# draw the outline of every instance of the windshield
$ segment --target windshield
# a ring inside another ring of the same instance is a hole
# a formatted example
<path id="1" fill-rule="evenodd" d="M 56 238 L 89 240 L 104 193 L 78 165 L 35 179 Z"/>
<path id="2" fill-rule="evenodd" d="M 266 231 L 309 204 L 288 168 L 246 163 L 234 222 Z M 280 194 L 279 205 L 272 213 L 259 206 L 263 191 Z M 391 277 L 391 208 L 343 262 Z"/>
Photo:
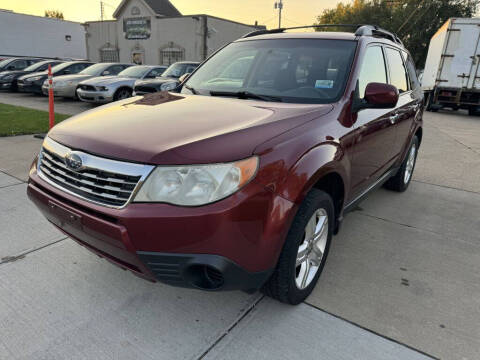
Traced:
<path id="1" fill-rule="evenodd" d="M 145 66 L 132 66 L 118 73 L 118 76 L 122 77 L 141 78 L 147 71 L 151 70 L 151 67 Z"/>
<path id="2" fill-rule="evenodd" d="M 25 68 L 23 71 L 29 72 L 33 72 L 40 68 L 44 65 L 49 63 L 49 61 L 42 61 L 35 63 Z"/>
<path id="3" fill-rule="evenodd" d="M 90 75 L 94 76 L 99 75 L 105 70 L 112 65 L 110 64 L 106 64 L 98 63 L 100 64 L 95 64 L 88 67 L 78 73 L 78 74 L 85 75 Z"/>
<path id="4" fill-rule="evenodd" d="M 277 101 L 300 103 L 328 103 L 335 102 L 342 96 L 350 70 L 356 47 L 356 41 L 315 39 L 271 39 L 242 41 L 230 44 L 209 60 L 192 75 L 182 89 L 182 93 L 197 93 L 201 95 L 229 95 L 234 96 L 238 93 L 247 93 L 271 97 L 272 101 Z"/>
<path id="5" fill-rule="evenodd" d="M 182 75 L 184 74 L 185 70 L 186 67 L 190 65 L 188 64 L 172 64 L 171 66 L 167 68 L 163 74 L 160 76 L 165 77 L 179 78 Z"/>
<path id="6" fill-rule="evenodd" d="M 0 61 L 0 68 L 6 65 L 14 59 L 9 59 L 11 58 Z"/>
<path id="7" fill-rule="evenodd" d="M 73 64 L 70 62 L 65 62 L 67 63 L 62 63 L 57 65 L 53 67 L 52 68 L 52 73 L 55 73 L 62 70 L 67 67 Z"/>

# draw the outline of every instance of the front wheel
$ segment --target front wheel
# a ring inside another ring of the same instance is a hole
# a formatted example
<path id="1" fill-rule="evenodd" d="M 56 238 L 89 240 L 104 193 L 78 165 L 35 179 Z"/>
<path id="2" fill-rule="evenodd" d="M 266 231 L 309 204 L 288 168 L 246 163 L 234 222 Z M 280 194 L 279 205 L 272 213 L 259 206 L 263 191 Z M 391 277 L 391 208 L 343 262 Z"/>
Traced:
<path id="1" fill-rule="evenodd" d="M 417 154 L 418 153 L 419 141 L 416 135 L 413 140 L 406 157 L 396 175 L 390 178 L 384 185 L 387 189 L 399 192 L 405 191 L 408 187 L 411 181 L 416 162 Z"/>
<path id="2" fill-rule="evenodd" d="M 307 195 L 299 208 L 288 234 L 274 273 L 262 289 L 265 294 L 282 302 L 295 305 L 305 300 L 310 294 L 314 288 L 323 269 L 328 253 L 333 233 L 334 222 L 334 207 L 332 199 L 327 193 L 313 188 Z"/>
<path id="3" fill-rule="evenodd" d="M 132 96 L 132 92 L 130 89 L 126 88 L 121 88 L 115 93 L 114 97 L 114 101 L 116 101 L 126 99 Z"/>

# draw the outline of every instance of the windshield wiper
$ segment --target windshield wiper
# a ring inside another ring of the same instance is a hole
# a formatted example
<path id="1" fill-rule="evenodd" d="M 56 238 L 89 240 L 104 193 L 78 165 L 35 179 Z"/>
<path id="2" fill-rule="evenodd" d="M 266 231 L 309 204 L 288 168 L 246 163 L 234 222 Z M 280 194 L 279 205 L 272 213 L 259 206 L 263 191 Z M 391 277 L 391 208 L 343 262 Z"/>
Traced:
<path id="1" fill-rule="evenodd" d="M 267 95 L 263 95 L 252 93 L 248 91 L 231 92 L 223 91 L 211 91 L 210 94 L 212 96 L 225 96 L 236 97 L 240 99 L 256 99 L 265 101 L 269 101 L 282 102 L 282 100 L 280 97 Z"/>
<path id="2" fill-rule="evenodd" d="M 198 93 L 194 88 L 188 85 L 183 85 L 184 87 L 190 91 L 195 95 L 199 94 Z"/>

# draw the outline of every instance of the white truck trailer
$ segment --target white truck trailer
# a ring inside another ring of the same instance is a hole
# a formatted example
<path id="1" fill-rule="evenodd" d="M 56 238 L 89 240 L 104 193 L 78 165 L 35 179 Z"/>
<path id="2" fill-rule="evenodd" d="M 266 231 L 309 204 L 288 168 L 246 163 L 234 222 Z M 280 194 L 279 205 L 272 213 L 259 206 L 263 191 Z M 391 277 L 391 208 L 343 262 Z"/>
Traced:
<path id="1" fill-rule="evenodd" d="M 4 10 L 0 9 L 0 56 L 10 56 L 14 57 L 27 56 L 35 57 L 83 59 L 87 58 L 85 31 L 85 27 L 79 23 L 51 18 L 16 13 L 12 11 Z"/>
<path id="2" fill-rule="evenodd" d="M 425 94 L 426 104 L 426 109 L 430 111 L 436 111 L 441 108 L 448 107 L 456 110 L 460 108 L 468 109 L 470 115 L 478 114 L 480 109 L 480 18 L 451 18 L 441 27 L 431 39 L 422 80 L 422 88 Z"/>

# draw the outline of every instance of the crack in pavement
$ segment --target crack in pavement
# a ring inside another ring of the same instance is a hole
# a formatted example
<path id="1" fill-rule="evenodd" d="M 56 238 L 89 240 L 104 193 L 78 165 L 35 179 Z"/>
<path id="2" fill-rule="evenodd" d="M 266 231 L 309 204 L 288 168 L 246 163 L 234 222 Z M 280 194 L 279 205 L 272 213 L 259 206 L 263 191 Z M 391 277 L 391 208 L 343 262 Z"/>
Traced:
<path id="1" fill-rule="evenodd" d="M 477 154 L 480 154 L 480 152 L 473 148 L 465 144 L 448 133 L 437 127 L 431 124 L 428 124 L 443 134 L 454 140 L 456 142 L 461 145 Z"/>
<path id="2" fill-rule="evenodd" d="M 0 259 L 0 266 L 2 265 L 20 260 L 24 258 L 28 255 L 30 254 L 46 248 L 52 245 L 56 244 L 69 238 L 70 237 L 66 236 L 56 241 L 55 241 L 39 247 L 24 251 L 17 255 L 11 256 L 6 256 Z"/>
<path id="3" fill-rule="evenodd" d="M 480 192 L 458 188 L 446 185 L 436 184 L 418 180 L 413 180 L 411 181 L 421 183 L 423 184 L 435 186 L 445 188 L 461 191 L 477 194 L 479 194 L 480 196 Z"/>
<path id="4" fill-rule="evenodd" d="M 22 185 L 26 184 L 22 182 L 20 183 L 10 184 L 8 185 L 0 186 L 0 189 L 3 189 L 9 187 L 21 185 Z"/>
<path id="5" fill-rule="evenodd" d="M 20 178 L 19 178 L 16 176 L 10 174 L 4 170 L 2 169 L 0 169 L 0 173 L 4 173 L 3 174 L 11 177 L 21 182 L 21 183 L 25 183 L 28 182 L 24 180 Z"/>
<path id="6" fill-rule="evenodd" d="M 397 344 L 405 347 L 409 349 L 436 360 L 440 360 L 440 358 L 434 356 L 421 350 L 420 350 L 400 341 L 372 330 L 352 321 L 345 318 L 339 315 L 334 314 L 324 309 L 312 304 L 305 301 L 304 304 L 313 308 L 317 310 L 325 313 L 338 319 L 346 322 L 361 329 L 380 337 Z"/>
<path id="7" fill-rule="evenodd" d="M 262 294 L 259 298 L 252 303 L 240 317 L 236 319 L 232 325 L 231 325 L 204 351 L 197 359 L 198 360 L 204 359 L 213 348 L 218 344 L 247 316 L 265 297 L 266 296 Z"/>

